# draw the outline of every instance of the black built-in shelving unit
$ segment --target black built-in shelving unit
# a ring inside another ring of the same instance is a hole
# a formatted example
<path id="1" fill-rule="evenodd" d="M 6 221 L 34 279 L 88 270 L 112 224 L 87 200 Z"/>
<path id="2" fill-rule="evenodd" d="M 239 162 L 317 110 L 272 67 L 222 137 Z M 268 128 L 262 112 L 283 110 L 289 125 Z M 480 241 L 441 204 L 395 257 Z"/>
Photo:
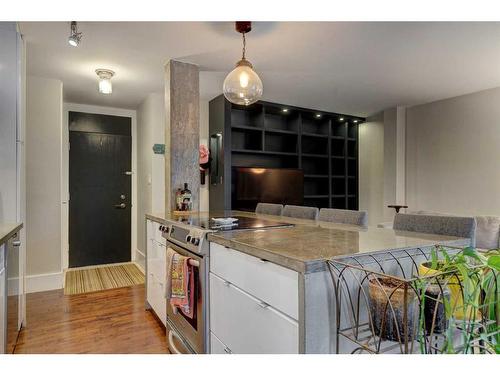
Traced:
<path id="1" fill-rule="evenodd" d="M 366 120 L 360 117 L 260 101 L 248 107 L 231 104 L 221 95 L 210 101 L 210 136 L 217 133 L 222 134 L 223 144 L 223 172 L 222 185 L 210 185 L 210 210 L 231 209 L 231 168 L 236 167 L 299 168 L 304 172 L 304 206 L 327 207 L 358 210 L 358 125 Z"/>

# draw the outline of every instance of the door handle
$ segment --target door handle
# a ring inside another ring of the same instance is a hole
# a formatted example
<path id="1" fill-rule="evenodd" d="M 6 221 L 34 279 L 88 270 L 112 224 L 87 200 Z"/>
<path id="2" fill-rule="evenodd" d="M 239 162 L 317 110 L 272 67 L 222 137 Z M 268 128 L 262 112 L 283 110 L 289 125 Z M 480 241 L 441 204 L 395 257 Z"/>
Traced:
<path id="1" fill-rule="evenodd" d="M 258 301 L 258 306 L 262 308 L 266 308 L 270 305 L 265 302 L 261 301 L 259 303 Z"/>
<path id="2" fill-rule="evenodd" d="M 21 241 L 17 240 L 16 240 L 12 242 L 12 245 L 15 247 L 19 247 L 21 245 Z"/>
<path id="3" fill-rule="evenodd" d="M 124 203 L 120 203 L 122 204 L 117 204 L 114 206 L 115 208 L 124 209 L 126 208 L 126 204 Z"/>

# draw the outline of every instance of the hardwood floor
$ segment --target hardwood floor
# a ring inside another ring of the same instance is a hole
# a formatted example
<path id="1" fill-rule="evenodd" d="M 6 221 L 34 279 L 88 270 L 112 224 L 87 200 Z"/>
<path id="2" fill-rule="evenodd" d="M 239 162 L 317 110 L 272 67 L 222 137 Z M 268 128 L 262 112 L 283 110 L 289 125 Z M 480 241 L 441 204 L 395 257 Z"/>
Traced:
<path id="1" fill-rule="evenodd" d="M 152 313 L 144 309 L 145 289 L 144 285 L 135 286 L 77 295 L 65 296 L 62 289 L 53 291 L 27 294 L 27 327 L 21 331 L 14 353 L 167 353 L 167 349 L 165 337 L 165 329 Z"/>

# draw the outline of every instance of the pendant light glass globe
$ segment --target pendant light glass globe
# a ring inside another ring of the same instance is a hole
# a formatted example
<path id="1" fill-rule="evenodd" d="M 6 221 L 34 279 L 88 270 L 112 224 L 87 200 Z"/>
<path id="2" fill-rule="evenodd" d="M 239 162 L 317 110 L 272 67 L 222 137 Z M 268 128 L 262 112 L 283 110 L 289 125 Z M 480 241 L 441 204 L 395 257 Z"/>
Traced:
<path id="1" fill-rule="evenodd" d="M 239 105 L 243 105 L 247 106 L 256 102 L 262 97 L 263 91 L 263 85 L 261 79 L 253 69 L 252 64 L 244 58 L 236 64 L 236 68 L 230 72 L 224 80 L 223 89 L 224 96 L 231 102 Z"/>

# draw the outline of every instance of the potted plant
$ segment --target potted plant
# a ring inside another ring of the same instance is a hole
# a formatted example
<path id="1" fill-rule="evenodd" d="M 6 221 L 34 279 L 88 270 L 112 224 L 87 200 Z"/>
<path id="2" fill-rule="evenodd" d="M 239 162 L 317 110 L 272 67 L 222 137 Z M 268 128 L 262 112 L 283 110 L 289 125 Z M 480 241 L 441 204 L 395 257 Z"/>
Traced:
<path id="1" fill-rule="evenodd" d="M 414 334 L 414 323 L 416 308 L 416 294 L 406 281 L 391 277 L 376 276 L 369 280 L 369 291 L 371 322 L 372 328 L 375 334 L 381 338 L 402 343 L 413 340 Z"/>
<path id="2" fill-rule="evenodd" d="M 500 265 L 500 256 L 498 251 L 484 254 L 470 247 L 465 248 L 450 256 L 442 247 L 438 247 L 431 252 L 431 261 L 423 263 L 419 266 L 419 284 L 415 287 L 420 296 L 421 310 L 424 316 L 426 334 L 445 333 L 444 351 L 455 352 L 454 343 L 456 339 L 456 327 L 460 328 L 460 346 L 459 351 L 464 353 L 473 352 L 475 347 L 479 347 L 483 350 L 494 352 L 500 352 L 499 331 L 500 313 L 499 309 Z M 431 324 L 435 328 L 433 332 L 428 328 Z M 438 252 L 443 256 L 438 260 Z"/>

